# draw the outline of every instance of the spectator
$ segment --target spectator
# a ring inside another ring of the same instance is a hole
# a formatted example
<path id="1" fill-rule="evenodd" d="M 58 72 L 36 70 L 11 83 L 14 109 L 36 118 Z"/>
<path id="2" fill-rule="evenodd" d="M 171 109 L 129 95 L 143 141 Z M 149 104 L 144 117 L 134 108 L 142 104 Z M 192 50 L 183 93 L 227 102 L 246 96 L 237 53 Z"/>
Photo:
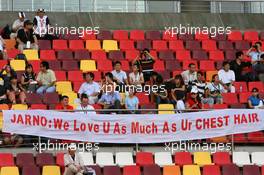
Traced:
<path id="1" fill-rule="evenodd" d="M 197 78 L 196 65 L 194 63 L 190 63 L 188 67 L 189 67 L 189 70 L 183 71 L 181 74 L 182 77 L 187 88 L 188 93 L 192 88 L 193 81 L 197 80 Z"/>
<path id="2" fill-rule="evenodd" d="M 156 83 L 157 89 L 157 91 L 153 91 L 153 92 L 155 99 L 157 105 L 162 104 L 164 104 L 169 103 L 167 90 L 166 89 L 164 84 L 163 79 L 161 75 L 158 75 L 156 80 L 157 84 Z"/>
<path id="3" fill-rule="evenodd" d="M 219 78 L 220 77 L 216 74 L 214 75 L 213 75 L 212 79 L 212 83 L 208 84 L 207 88 L 209 89 L 209 96 L 214 99 L 214 103 L 217 104 L 222 104 L 223 102 L 223 98 L 221 94 L 224 92 L 224 88 L 221 84 Z"/>
<path id="4" fill-rule="evenodd" d="M 144 84 L 144 77 L 142 72 L 140 72 L 138 65 L 134 64 L 132 68 L 132 72 L 129 75 L 129 84 L 132 85 L 136 86 L 140 86 Z"/>
<path id="5" fill-rule="evenodd" d="M 26 20 L 24 23 L 24 28 L 18 30 L 17 35 L 18 50 L 23 51 L 25 49 L 38 49 L 38 42 L 37 38 L 34 33 L 33 30 L 33 24 L 30 20 Z"/>
<path id="6" fill-rule="evenodd" d="M 1 35 L 0 36 L 0 59 L 2 60 L 6 60 L 7 59 L 7 55 L 4 48 L 5 48 L 6 43 L 5 42 Z"/>
<path id="7" fill-rule="evenodd" d="M 112 84 L 116 83 L 114 81 L 113 74 L 111 72 L 107 72 L 107 74 L 106 72 L 104 76 L 101 80 L 101 82 L 100 86 L 102 87 L 100 92 L 105 93 L 106 91 L 106 85 L 110 83 Z"/>
<path id="8" fill-rule="evenodd" d="M 193 87 L 190 93 L 191 93 L 189 97 L 187 99 L 185 105 L 186 105 L 186 109 L 202 109 L 202 106 L 201 101 L 198 94 L 198 89 L 195 87 Z"/>
<path id="9" fill-rule="evenodd" d="M 251 58 L 252 67 L 253 69 L 256 76 L 258 73 L 263 73 L 264 71 L 264 67 L 262 55 L 263 55 L 262 48 L 262 43 L 260 42 L 256 42 L 255 45 L 254 45 L 247 51 L 247 55 Z"/>
<path id="10" fill-rule="evenodd" d="M 22 75 L 21 79 L 21 83 L 23 87 L 26 91 L 30 93 L 34 93 L 36 90 L 37 83 L 36 78 L 36 73 L 34 73 L 33 68 L 34 67 L 30 64 L 27 64 L 25 69 L 25 73 Z"/>
<path id="11" fill-rule="evenodd" d="M 136 64 L 139 68 L 140 66 L 140 71 L 142 71 L 144 77 L 144 81 L 149 81 L 151 76 L 153 72 L 154 62 L 155 64 L 155 58 L 150 54 L 149 49 L 143 49 L 145 50 L 141 51 L 140 55 L 133 61 L 133 65 Z"/>
<path id="12" fill-rule="evenodd" d="M 55 92 L 56 88 L 55 89 L 56 78 L 55 74 L 53 70 L 49 69 L 49 63 L 45 61 L 42 61 L 40 65 L 40 71 L 37 76 L 37 79 L 36 79 L 39 86 L 38 90 L 37 88 L 37 93 L 39 94 L 43 94 L 44 92 L 49 93 Z"/>
<path id="13" fill-rule="evenodd" d="M 254 109 L 264 109 L 264 104 L 262 99 L 260 99 L 259 94 L 259 90 L 257 88 L 253 88 L 252 90 L 252 94 L 248 99 L 248 104 L 249 108 Z"/>
<path id="14" fill-rule="evenodd" d="M 98 102 L 99 104 L 103 105 L 103 108 L 106 109 L 121 109 L 120 100 L 121 102 L 121 100 L 119 92 L 115 91 L 115 87 L 114 84 L 109 83 L 106 87 L 106 91 L 101 97 Z M 120 113 L 119 111 L 116 113 Z"/>
<path id="15" fill-rule="evenodd" d="M 139 101 L 137 97 L 135 95 L 134 89 L 129 89 L 129 93 L 125 100 L 125 108 L 131 111 L 128 111 L 128 113 L 133 113 L 131 114 L 138 113 L 138 111 L 134 111 L 138 109 L 139 105 Z"/>
<path id="16" fill-rule="evenodd" d="M 45 39 L 49 39 L 45 37 L 47 37 L 48 29 L 48 25 L 49 27 L 50 23 L 49 19 L 47 15 L 45 15 L 45 10 L 41 8 L 42 9 L 38 9 L 37 14 L 34 18 L 34 20 L 33 20 L 35 32 L 38 35 L 36 35 L 38 39 L 42 38 Z"/>
<path id="17" fill-rule="evenodd" d="M 76 110 L 83 110 L 79 112 L 82 113 L 87 114 L 91 115 L 89 114 L 93 115 L 96 114 L 95 110 L 93 106 L 89 105 L 89 99 L 87 95 L 88 94 L 81 94 L 81 99 L 80 97 L 81 102 L 79 106 L 77 106 Z"/>
<path id="18" fill-rule="evenodd" d="M 219 70 L 218 73 L 219 78 L 222 85 L 224 86 L 225 92 L 230 92 L 235 93 L 235 87 L 233 86 L 233 82 L 235 82 L 235 75 L 234 71 L 230 70 L 230 64 L 227 62 L 223 62 L 223 69 Z"/>
<path id="19" fill-rule="evenodd" d="M 171 91 L 172 103 L 175 105 L 176 109 L 180 110 L 184 110 L 185 108 L 183 100 L 184 100 L 185 95 L 186 91 L 186 87 L 185 86 L 184 81 L 181 75 L 176 75 L 174 79 L 174 83 L 171 88 Z"/>
<path id="20" fill-rule="evenodd" d="M 234 71 L 235 75 L 236 81 L 253 81 L 254 79 L 253 75 L 250 73 L 243 73 L 243 69 L 247 67 L 251 67 L 251 63 L 249 62 L 244 62 L 243 59 L 244 55 L 242 51 L 238 51 L 237 53 L 236 51 L 236 59 L 230 62 L 230 69 Z"/>
<path id="21" fill-rule="evenodd" d="M 16 99 L 18 98 L 22 104 L 25 104 L 26 97 L 25 90 L 19 82 L 18 84 L 17 77 L 12 76 L 14 77 L 11 77 L 10 80 L 10 85 L 7 90 L 7 92 L 9 99 L 10 100 L 12 104 L 17 104 L 17 103 Z"/>
<path id="22" fill-rule="evenodd" d="M 116 81 L 118 85 L 122 86 L 123 85 L 128 84 L 128 82 L 126 72 L 125 72 L 121 69 L 121 65 L 122 66 L 120 61 L 116 61 L 114 64 L 114 69 L 111 73 L 113 74 L 113 78 L 115 82 Z"/>
<path id="23" fill-rule="evenodd" d="M 8 102 L 7 95 L 7 89 L 4 85 L 4 81 L 0 81 L 0 104 L 8 104 L 9 100 Z"/>
<path id="24" fill-rule="evenodd" d="M 80 88 L 78 92 L 79 96 L 84 93 L 88 96 L 89 100 L 89 104 L 95 104 L 98 100 L 98 96 L 100 91 L 100 87 L 98 83 L 94 82 L 94 74 L 91 72 L 85 74 L 85 78 L 86 82 L 83 83 Z"/>
<path id="25" fill-rule="evenodd" d="M 10 80 L 11 77 L 16 77 L 17 75 L 15 71 L 11 68 L 12 67 L 8 64 L 4 66 L 0 73 L 0 79 L 1 77 L 4 81 L 4 84 L 5 88 L 9 88 L 11 83 Z"/>
<path id="26" fill-rule="evenodd" d="M 55 107 L 56 110 L 73 110 L 73 106 L 69 105 L 69 97 L 65 95 L 63 96 L 61 96 L 60 99 L 60 104 L 57 104 Z"/>
<path id="27" fill-rule="evenodd" d="M 13 145 L 15 148 L 20 147 L 23 142 L 23 137 L 19 135 L 15 134 L 3 133 L 4 137 L 3 138 L 3 144 L 9 146 Z"/>
<path id="28" fill-rule="evenodd" d="M 26 19 L 25 13 L 23 12 L 19 12 L 18 15 L 18 19 L 16 19 L 13 23 L 12 28 L 12 32 L 10 36 L 11 39 L 15 39 L 17 36 L 17 31 L 22 28 L 23 28 L 24 24 L 24 22 Z"/>

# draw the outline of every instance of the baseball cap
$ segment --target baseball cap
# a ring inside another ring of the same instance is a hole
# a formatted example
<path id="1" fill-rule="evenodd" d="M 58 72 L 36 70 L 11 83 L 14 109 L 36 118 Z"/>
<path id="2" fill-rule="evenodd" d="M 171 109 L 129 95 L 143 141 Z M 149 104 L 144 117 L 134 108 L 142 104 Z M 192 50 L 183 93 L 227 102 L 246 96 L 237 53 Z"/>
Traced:
<path id="1" fill-rule="evenodd" d="M 77 148 L 76 144 L 74 143 L 72 143 L 68 145 L 68 149 L 71 150 L 76 150 Z"/>
<path id="2" fill-rule="evenodd" d="M 37 10 L 37 12 L 41 12 L 45 13 L 45 10 L 42 8 L 41 8 Z"/>
<path id="3" fill-rule="evenodd" d="M 196 93 L 194 94 L 198 93 L 198 91 L 197 87 L 192 87 L 191 92 L 192 93 Z"/>

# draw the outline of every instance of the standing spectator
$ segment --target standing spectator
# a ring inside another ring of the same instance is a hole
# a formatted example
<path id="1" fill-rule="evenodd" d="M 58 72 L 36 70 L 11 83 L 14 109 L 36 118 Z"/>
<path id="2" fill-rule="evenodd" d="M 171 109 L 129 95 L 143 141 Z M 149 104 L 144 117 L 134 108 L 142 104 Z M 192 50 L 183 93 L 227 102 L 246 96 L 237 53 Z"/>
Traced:
<path id="1" fill-rule="evenodd" d="M 130 110 L 129 113 L 135 114 L 133 113 L 138 113 L 138 111 L 134 111 L 138 109 L 139 105 L 139 101 L 137 97 L 136 98 L 135 93 L 133 89 L 129 89 L 129 93 L 125 100 L 125 108 Z"/>
<path id="2" fill-rule="evenodd" d="M 219 78 L 222 85 L 224 86 L 225 92 L 230 92 L 235 93 L 235 87 L 233 86 L 233 82 L 235 82 L 235 75 L 234 71 L 230 70 L 230 64 L 227 62 L 223 62 L 223 69 L 219 70 L 218 73 Z"/>
<path id="3" fill-rule="evenodd" d="M 89 99 L 87 95 L 88 94 L 81 94 L 81 99 L 80 97 L 81 102 L 79 106 L 77 106 L 76 110 L 83 110 L 78 112 L 82 113 L 92 115 L 96 114 L 95 110 L 93 106 L 89 105 Z"/>
<path id="4" fill-rule="evenodd" d="M 27 64 L 25 69 L 25 73 L 22 75 L 21 79 L 21 83 L 23 87 L 26 91 L 30 93 L 34 93 L 36 90 L 37 83 L 36 78 L 36 73 L 34 73 L 33 68 L 34 67 L 30 64 Z"/>
<path id="5" fill-rule="evenodd" d="M 61 96 L 60 99 L 60 104 L 57 104 L 55 107 L 56 110 L 73 110 L 73 106 L 69 105 L 69 97 L 65 95 L 63 96 Z"/>
<path id="6" fill-rule="evenodd" d="M 1 35 L 0 36 L 0 60 L 6 60 L 7 59 L 7 55 L 4 48 L 5 48 L 6 43 L 5 42 Z"/>
<path id="7" fill-rule="evenodd" d="M 11 77 L 10 79 L 10 83 L 11 81 L 9 88 L 8 86 L 7 92 L 9 99 L 10 100 L 12 104 L 17 104 L 17 100 L 16 99 L 18 98 L 22 104 L 26 104 L 25 103 L 26 98 L 25 89 L 23 89 L 22 85 L 19 83 L 18 82 L 16 77 Z"/>
<path id="8" fill-rule="evenodd" d="M 132 85 L 136 86 L 140 86 L 144 84 L 144 77 L 142 72 L 140 72 L 138 65 L 134 64 L 132 68 L 132 72 L 129 75 L 129 84 Z"/>
<path id="9" fill-rule="evenodd" d="M 140 55 L 133 61 L 133 66 L 134 64 L 138 65 L 139 68 L 140 66 L 140 71 L 142 71 L 144 77 L 144 81 L 149 81 L 151 76 L 153 72 L 154 62 L 155 64 L 155 58 L 150 54 L 149 49 L 143 49 L 145 50 L 141 51 Z"/>
<path id="10" fill-rule="evenodd" d="M 263 59 L 261 55 L 263 55 L 262 48 L 262 44 L 261 42 L 257 42 L 247 51 L 247 55 L 251 57 L 251 58 L 252 67 L 256 76 L 258 73 L 262 73 L 264 72 L 264 68 Z"/>
<path id="11" fill-rule="evenodd" d="M 185 108 L 184 103 L 183 101 L 185 97 L 186 89 L 184 82 L 184 81 L 181 75 L 176 75 L 174 79 L 174 84 L 172 86 L 171 92 L 172 102 L 178 110 L 184 110 Z"/>
<path id="12" fill-rule="evenodd" d="M 37 38 L 33 32 L 33 24 L 30 20 L 26 20 L 24 23 L 24 28 L 18 30 L 17 35 L 18 50 L 23 51 L 25 49 L 38 49 L 38 42 Z"/>
<path id="13" fill-rule="evenodd" d="M 237 53 L 236 51 L 236 59 L 230 62 L 230 69 L 234 71 L 235 75 L 236 81 L 253 81 L 254 79 L 253 75 L 250 73 L 245 73 L 244 74 L 243 69 L 247 67 L 251 67 L 251 63 L 249 62 L 244 62 L 243 59 L 244 55 L 242 51 L 238 51 Z"/>
<path id="14" fill-rule="evenodd" d="M 214 103 L 217 104 L 223 104 L 223 98 L 221 94 L 225 92 L 224 88 L 220 82 L 219 77 L 216 73 L 212 78 L 212 82 L 209 84 L 208 84 L 207 88 L 208 88 L 210 92 L 209 91 L 209 96 L 213 98 L 214 99 Z"/>
<path id="15" fill-rule="evenodd" d="M 263 99 L 260 99 L 259 94 L 259 90 L 257 88 L 253 88 L 252 90 L 252 94 L 248 99 L 248 104 L 249 108 L 254 109 L 264 109 Z"/>
<path id="16" fill-rule="evenodd" d="M 55 89 L 56 78 L 55 74 L 53 70 L 49 69 L 49 63 L 45 61 L 42 61 L 40 65 L 40 71 L 37 76 L 37 79 L 36 79 L 39 86 L 38 90 L 37 88 L 37 93 L 39 94 L 43 94 L 44 92 L 48 93 L 55 92 L 56 88 Z"/>
<path id="17" fill-rule="evenodd" d="M 157 84 L 156 83 L 157 89 L 157 91 L 153 91 L 153 92 L 155 99 L 157 105 L 162 104 L 164 104 L 169 103 L 167 90 L 166 89 L 164 84 L 163 79 L 161 75 L 158 75 L 156 80 Z"/>
<path id="18" fill-rule="evenodd" d="M 201 101 L 198 94 L 198 89 L 195 87 L 193 87 L 190 93 L 191 93 L 189 97 L 187 99 L 185 105 L 186 105 L 186 109 L 202 109 L 202 106 Z"/>
<path id="19" fill-rule="evenodd" d="M 9 88 L 11 83 L 10 80 L 11 77 L 16 77 L 17 75 L 15 71 L 11 68 L 12 67 L 8 64 L 4 66 L 0 73 L 0 79 L 1 77 L 4 81 L 4 84 L 5 88 Z"/>
<path id="20" fill-rule="evenodd" d="M 42 38 L 45 39 L 49 39 L 45 37 L 47 37 L 48 30 L 50 23 L 49 19 L 47 15 L 45 15 L 45 10 L 41 8 L 42 9 L 38 9 L 37 14 L 34 18 L 33 22 L 34 24 L 35 33 L 37 34 L 38 39 Z"/>
<path id="21" fill-rule="evenodd" d="M 190 63 L 188 67 L 189 67 L 189 70 L 183 71 L 181 74 L 182 77 L 187 88 L 187 90 L 189 93 L 192 88 L 193 81 L 197 80 L 197 78 L 196 65 L 194 63 Z"/>
<path id="22" fill-rule="evenodd" d="M 95 104 L 98 100 L 98 96 L 100 91 L 100 87 L 98 83 L 96 82 L 94 82 L 94 74 L 91 72 L 85 74 L 85 78 L 86 82 L 83 83 L 80 88 L 78 92 L 79 96 L 84 93 L 88 96 L 89 100 L 89 104 Z"/>
<path id="23" fill-rule="evenodd" d="M 18 15 L 18 19 L 16 19 L 13 23 L 12 28 L 12 32 L 10 36 L 11 39 L 15 39 L 17 36 L 17 31 L 22 28 L 23 28 L 24 24 L 24 22 L 26 19 L 25 13 L 23 12 L 19 12 Z"/>

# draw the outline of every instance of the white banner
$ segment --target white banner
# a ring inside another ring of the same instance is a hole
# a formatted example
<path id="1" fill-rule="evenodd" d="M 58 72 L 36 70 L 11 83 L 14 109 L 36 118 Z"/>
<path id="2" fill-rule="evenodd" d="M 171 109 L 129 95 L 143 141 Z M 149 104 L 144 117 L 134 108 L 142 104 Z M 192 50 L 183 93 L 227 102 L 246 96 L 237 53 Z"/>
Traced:
<path id="1" fill-rule="evenodd" d="M 189 140 L 210 138 L 215 137 L 240 133 L 245 133 L 264 130 L 264 110 L 248 109 L 226 109 L 224 110 L 186 113 L 163 115 L 148 114 L 130 115 L 91 115 L 79 113 L 63 112 L 58 112 L 46 110 L 9 110 L 3 111 L 4 122 L 3 127 L 4 132 L 38 136 L 46 137 L 50 138 L 93 142 L 106 143 L 156 143 Z"/>

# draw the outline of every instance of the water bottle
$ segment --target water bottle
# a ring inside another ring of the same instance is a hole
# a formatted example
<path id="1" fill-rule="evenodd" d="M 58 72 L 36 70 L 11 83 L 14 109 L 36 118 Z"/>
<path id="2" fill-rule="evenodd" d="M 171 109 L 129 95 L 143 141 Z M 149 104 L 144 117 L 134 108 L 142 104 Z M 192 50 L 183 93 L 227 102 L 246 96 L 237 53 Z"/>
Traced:
<path id="1" fill-rule="evenodd" d="M 243 88 L 241 84 L 240 87 L 240 92 L 242 92 Z"/>

